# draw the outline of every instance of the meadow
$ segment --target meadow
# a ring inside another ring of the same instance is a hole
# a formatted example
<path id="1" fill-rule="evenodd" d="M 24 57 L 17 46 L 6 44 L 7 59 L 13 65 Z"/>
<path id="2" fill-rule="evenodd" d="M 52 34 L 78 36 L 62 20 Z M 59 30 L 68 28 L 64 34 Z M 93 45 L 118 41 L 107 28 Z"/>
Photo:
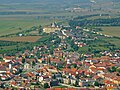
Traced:
<path id="1" fill-rule="evenodd" d="M 101 27 L 102 29 L 101 33 L 112 36 L 120 37 L 120 27 L 119 26 L 117 27 L 110 26 L 108 27 Z"/>
<path id="2" fill-rule="evenodd" d="M 18 17 L 0 17 L 0 36 L 3 35 L 11 34 L 19 32 L 30 29 L 31 27 L 36 26 L 43 25 L 41 26 L 47 25 L 53 22 L 55 20 L 51 19 L 45 19 L 43 18 L 38 20 L 38 18 L 37 20 L 35 16 L 28 16 L 20 17 L 16 16 Z"/>

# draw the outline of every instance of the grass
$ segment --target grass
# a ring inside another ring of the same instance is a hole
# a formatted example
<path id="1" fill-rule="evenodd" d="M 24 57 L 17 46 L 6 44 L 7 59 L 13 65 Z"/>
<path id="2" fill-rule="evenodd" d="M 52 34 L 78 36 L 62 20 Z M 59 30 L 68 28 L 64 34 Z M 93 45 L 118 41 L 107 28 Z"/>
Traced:
<path id="1" fill-rule="evenodd" d="M 120 16 L 95 16 L 87 18 L 87 20 L 91 20 L 100 19 L 107 19 L 114 18 L 118 18 Z"/>
<path id="2" fill-rule="evenodd" d="M 101 27 L 103 31 L 101 31 L 101 33 L 106 34 L 112 36 L 120 37 L 120 27 L 119 26 L 117 27 L 109 26 L 111 27 Z"/>
<path id="3" fill-rule="evenodd" d="M 104 40 L 111 43 L 112 44 L 116 45 L 119 49 L 120 47 L 120 39 L 116 38 L 104 38 L 106 39 L 102 39 Z"/>
<path id="4" fill-rule="evenodd" d="M 1 41 L 8 41 L 21 42 L 35 42 L 41 38 L 41 36 L 24 36 L 20 37 L 10 37 L 6 38 L 8 37 L 4 38 L 0 38 Z"/>
<path id="5" fill-rule="evenodd" d="M 55 21 L 52 19 L 44 19 L 42 18 L 38 20 L 39 19 L 35 19 L 38 17 L 34 16 L 25 16 L 21 17 L 17 16 L 12 16 L 14 17 L 0 17 L 0 36 L 3 35 L 11 34 L 19 32 L 26 30 L 27 30 L 33 26 L 43 25 L 41 26 L 47 25 Z M 23 28 L 21 30 L 18 28 Z M 60 20 L 55 20 L 58 21 Z"/>

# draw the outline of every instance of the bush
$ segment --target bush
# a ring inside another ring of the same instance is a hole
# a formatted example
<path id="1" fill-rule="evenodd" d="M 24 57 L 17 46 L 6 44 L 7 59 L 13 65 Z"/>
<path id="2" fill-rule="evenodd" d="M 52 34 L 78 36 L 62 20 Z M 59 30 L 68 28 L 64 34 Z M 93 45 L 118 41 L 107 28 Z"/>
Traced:
<path id="1" fill-rule="evenodd" d="M 47 82 L 46 84 L 45 82 L 44 87 L 45 88 L 49 88 L 50 87 Z"/>

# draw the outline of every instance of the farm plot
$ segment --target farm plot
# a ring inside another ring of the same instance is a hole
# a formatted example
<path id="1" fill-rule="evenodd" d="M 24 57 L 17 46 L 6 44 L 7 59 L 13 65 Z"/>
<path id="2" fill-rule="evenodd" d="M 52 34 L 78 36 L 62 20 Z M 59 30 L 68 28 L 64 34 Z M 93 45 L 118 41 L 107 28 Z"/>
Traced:
<path id="1" fill-rule="evenodd" d="M 103 31 L 101 31 L 101 33 L 113 36 L 120 37 L 120 27 L 119 26 L 117 27 L 112 26 L 108 27 L 101 27 Z"/>
<path id="2" fill-rule="evenodd" d="M 20 42 L 35 42 L 41 38 L 41 36 L 23 36 L 21 37 L 12 37 L 0 38 L 1 41 L 7 41 Z"/>

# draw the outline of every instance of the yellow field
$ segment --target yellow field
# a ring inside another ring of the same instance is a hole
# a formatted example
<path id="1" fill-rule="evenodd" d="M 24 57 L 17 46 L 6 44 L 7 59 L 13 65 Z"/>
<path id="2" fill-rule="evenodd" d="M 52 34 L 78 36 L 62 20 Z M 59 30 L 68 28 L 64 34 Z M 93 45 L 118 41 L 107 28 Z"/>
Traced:
<path id="1" fill-rule="evenodd" d="M 41 36 L 23 36 L 21 37 L 12 37 L 4 38 L 0 38 L 1 41 L 7 41 L 20 42 L 36 42 L 39 38 L 40 40 Z"/>
<path id="2" fill-rule="evenodd" d="M 111 27 L 101 27 L 103 31 L 102 32 L 103 34 L 107 34 L 108 35 L 120 37 L 120 27 L 119 26 L 117 27 L 109 26 Z"/>

